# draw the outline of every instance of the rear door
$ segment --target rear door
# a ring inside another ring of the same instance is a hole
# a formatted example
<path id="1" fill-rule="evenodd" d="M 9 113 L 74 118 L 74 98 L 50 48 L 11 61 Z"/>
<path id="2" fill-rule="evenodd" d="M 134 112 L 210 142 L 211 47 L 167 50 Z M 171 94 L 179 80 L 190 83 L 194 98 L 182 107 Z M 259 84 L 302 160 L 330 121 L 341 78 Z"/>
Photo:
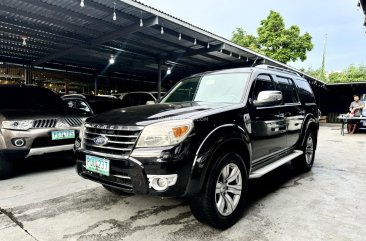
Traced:
<path id="1" fill-rule="evenodd" d="M 283 95 L 283 104 L 284 102 L 283 111 L 287 127 L 286 144 L 288 148 L 296 144 L 297 140 L 299 139 L 301 130 L 305 116 L 305 110 L 302 105 L 300 101 L 297 89 L 294 82 L 291 78 L 277 75 L 275 79 L 276 82 Z"/>
<path id="2" fill-rule="evenodd" d="M 282 150 L 286 147 L 286 123 L 285 118 L 282 112 L 283 108 L 282 105 L 267 107 L 255 107 L 251 104 L 257 98 L 260 91 L 277 90 L 276 86 L 271 75 L 267 74 L 260 74 L 253 83 L 249 97 L 250 114 L 252 134 L 251 134 L 253 158 L 254 162 L 260 162 L 261 159 L 265 159 L 269 155 Z"/>

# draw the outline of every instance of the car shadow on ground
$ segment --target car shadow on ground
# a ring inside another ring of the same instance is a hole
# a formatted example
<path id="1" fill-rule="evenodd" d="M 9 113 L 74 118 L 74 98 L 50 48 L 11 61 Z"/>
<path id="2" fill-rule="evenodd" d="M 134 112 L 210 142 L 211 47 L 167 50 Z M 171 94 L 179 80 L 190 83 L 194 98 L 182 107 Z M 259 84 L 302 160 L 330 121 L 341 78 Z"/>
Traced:
<path id="1" fill-rule="evenodd" d="M 23 160 L 17 160 L 15 164 L 15 173 L 14 177 L 22 176 L 23 175 L 33 173 L 38 173 L 70 167 L 74 166 L 75 162 L 73 158 L 73 154 L 69 152 L 62 152 L 64 153 L 51 154 L 51 155 L 35 157 Z"/>
<path id="2" fill-rule="evenodd" d="M 276 169 L 260 178 L 256 179 L 249 179 L 249 184 L 248 191 L 245 214 L 249 210 L 251 206 L 255 206 L 259 201 L 267 196 L 280 190 L 281 189 L 299 185 L 299 180 L 313 174 L 311 172 L 305 173 L 300 173 L 293 169 L 290 163 L 287 164 L 282 166 Z"/>

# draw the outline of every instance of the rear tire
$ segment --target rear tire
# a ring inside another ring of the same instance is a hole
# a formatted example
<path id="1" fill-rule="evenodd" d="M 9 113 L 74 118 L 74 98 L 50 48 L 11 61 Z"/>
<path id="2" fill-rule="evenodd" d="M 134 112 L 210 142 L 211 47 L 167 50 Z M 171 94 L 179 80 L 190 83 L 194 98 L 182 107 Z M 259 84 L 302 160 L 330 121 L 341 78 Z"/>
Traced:
<path id="1" fill-rule="evenodd" d="M 315 156 L 315 138 L 314 133 L 310 131 L 310 132 L 307 133 L 304 144 L 301 148 L 301 149 L 304 153 L 302 155 L 295 159 L 291 161 L 292 166 L 298 171 L 302 172 L 306 172 L 310 171 L 313 165 Z"/>
<path id="2" fill-rule="evenodd" d="M 190 203 L 190 207 L 193 214 L 196 219 L 218 229 L 227 229 L 236 223 L 242 216 L 244 210 L 244 206 L 247 193 L 248 181 L 248 176 L 244 162 L 240 155 L 234 152 L 227 152 L 219 156 L 214 166 L 209 174 L 208 180 L 201 193 L 191 198 Z"/>
<path id="3" fill-rule="evenodd" d="M 106 185 L 102 185 L 106 190 L 114 194 L 122 196 L 131 196 L 135 194 L 132 193 L 128 193 L 116 188 L 111 187 Z"/>
<path id="4" fill-rule="evenodd" d="M 14 163 L 11 161 L 7 159 L 6 159 L 0 155 L 0 180 L 7 179 L 13 176 L 14 168 Z"/>

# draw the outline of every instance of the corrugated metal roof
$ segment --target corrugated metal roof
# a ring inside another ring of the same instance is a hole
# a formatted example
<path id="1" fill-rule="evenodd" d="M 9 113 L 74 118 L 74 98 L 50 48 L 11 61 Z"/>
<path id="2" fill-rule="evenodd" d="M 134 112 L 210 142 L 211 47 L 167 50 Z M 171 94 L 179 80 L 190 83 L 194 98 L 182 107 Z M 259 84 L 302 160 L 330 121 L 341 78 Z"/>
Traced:
<path id="1" fill-rule="evenodd" d="M 1 0 L 0 5 L 0 38 L 2 47 L 0 54 L 0 58 L 14 62 L 44 66 L 64 66 L 69 65 L 91 68 L 97 73 L 108 66 L 108 60 L 111 55 L 117 56 L 116 64 L 108 68 L 108 72 L 117 72 L 127 66 L 130 72 L 139 71 L 155 76 L 157 71 L 157 62 L 161 61 L 166 65 L 175 65 L 173 77 L 178 78 L 190 74 L 223 67 L 238 66 L 250 66 L 256 61 L 264 60 L 270 64 L 298 71 L 291 67 L 280 63 L 235 44 L 226 39 L 135 0 L 117 0 L 115 5 L 117 20 L 113 22 L 114 1 L 96 0 L 85 0 L 85 5 L 82 9 L 79 0 Z M 27 38 L 25 47 L 22 43 L 23 37 Z M 142 19 L 144 26 L 139 26 Z M 164 33 L 160 33 L 163 27 Z"/>

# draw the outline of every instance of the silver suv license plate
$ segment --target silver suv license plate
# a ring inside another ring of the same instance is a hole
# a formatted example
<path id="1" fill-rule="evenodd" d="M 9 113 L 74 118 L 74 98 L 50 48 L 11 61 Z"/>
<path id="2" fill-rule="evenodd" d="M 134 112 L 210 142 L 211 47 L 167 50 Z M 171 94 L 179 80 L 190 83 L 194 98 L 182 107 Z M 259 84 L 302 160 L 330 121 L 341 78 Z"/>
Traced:
<path id="1" fill-rule="evenodd" d="M 109 176 L 110 165 L 110 161 L 107 159 L 97 157 L 88 155 L 86 155 L 86 169 L 90 171 L 94 172 L 107 176 Z"/>
<path id="2" fill-rule="evenodd" d="M 53 131 L 51 132 L 52 138 L 52 140 L 56 140 L 71 139 L 75 138 L 75 130 L 61 130 L 59 131 Z"/>

